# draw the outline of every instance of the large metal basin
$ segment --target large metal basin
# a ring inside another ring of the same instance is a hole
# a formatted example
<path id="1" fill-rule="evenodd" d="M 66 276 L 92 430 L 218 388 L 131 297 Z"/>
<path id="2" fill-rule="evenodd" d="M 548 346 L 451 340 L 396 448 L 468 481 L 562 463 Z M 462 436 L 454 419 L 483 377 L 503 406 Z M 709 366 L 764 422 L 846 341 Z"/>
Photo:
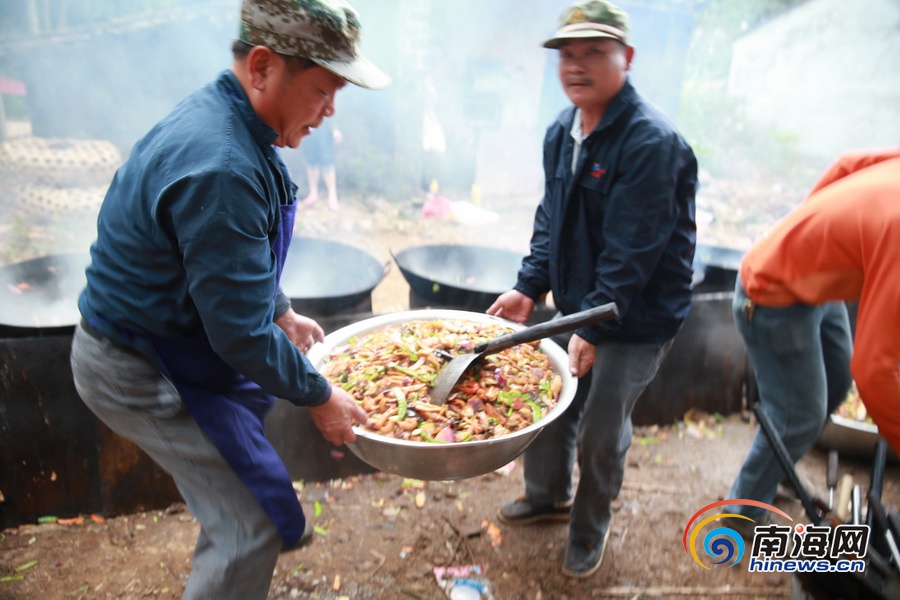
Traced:
<path id="1" fill-rule="evenodd" d="M 849 419 L 836 414 L 831 414 L 816 443 L 818 447 L 827 450 L 837 450 L 841 456 L 866 460 L 873 458 L 875 446 L 880 437 L 877 426 L 872 424 Z M 896 453 L 889 445 L 887 453 L 887 460 L 895 464 L 899 461 Z"/>
<path id="2" fill-rule="evenodd" d="M 486 474 L 503 466 L 519 456 L 547 424 L 556 419 L 571 403 L 576 391 L 577 379 L 568 372 L 568 358 L 566 352 L 552 340 L 542 340 L 541 348 L 549 357 L 554 370 L 562 377 L 563 385 L 557 405 L 543 420 L 517 432 L 495 439 L 443 444 L 433 444 L 394 439 L 356 427 L 357 441 L 347 446 L 362 460 L 379 470 L 404 477 L 425 480 L 460 480 Z M 344 344 L 350 339 L 390 325 L 417 320 L 445 319 L 460 319 L 482 323 L 502 323 L 518 329 L 522 326 L 486 314 L 445 309 L 434 309 L 400 312 L 377 316 L 341 328 L 326 336 L 324 344 L 317 344 L 309 354 L 309 360 L 318 368 L 327 354 L 334 348 Z"/>

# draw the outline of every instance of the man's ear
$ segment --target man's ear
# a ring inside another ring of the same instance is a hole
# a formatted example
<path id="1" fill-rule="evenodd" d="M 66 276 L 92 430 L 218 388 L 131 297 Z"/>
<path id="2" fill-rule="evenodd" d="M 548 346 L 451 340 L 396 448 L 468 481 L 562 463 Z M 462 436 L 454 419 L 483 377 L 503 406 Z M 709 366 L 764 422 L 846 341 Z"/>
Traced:
<path id="1" fill-rule="evenodd" d="M 631 65 L 635 55 L 635 48 L 632 46 L 626 46 L 625 50 L 626 64 L 626 70 L 631 70 Z"/>
<path id="2" fill-rule="evenodd" d="M 262 46 L 254 46 L 250 51 L 247 57 L 247 69 L 251 86 L 255 89 L 261 91 L 265 89 L 267 83 L 271 78 L 277 66 L 277 61 L 273 51 L 266 47 Z"/>

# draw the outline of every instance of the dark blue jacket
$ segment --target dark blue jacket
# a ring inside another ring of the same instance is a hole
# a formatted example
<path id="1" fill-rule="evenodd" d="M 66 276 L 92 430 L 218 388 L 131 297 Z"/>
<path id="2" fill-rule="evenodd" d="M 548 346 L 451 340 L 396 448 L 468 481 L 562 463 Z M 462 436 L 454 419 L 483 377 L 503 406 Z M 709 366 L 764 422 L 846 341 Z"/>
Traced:
<path id="1" fill-rule="evenodd" d="M 551 290 L 555 305 L 564 315 L 615 301 L 621 318 L 577 331 L 580 336 L 594 344 L 606 341 L 637 343 L 660 343 L 673 338 L 690 312 L 692 263 L 696 240 L 695 197 L 697 186 L 697 163 L 692 150 L 675 127 L 663 113 L 643 99 L 628 81 L 610 105 L 595 130 L 583 142 L 574 176 L 571 170 L 574 142 L 570 134 L 576 107 L 567 108 L 548 129 L 544 141 L 545 194 L 536 212 L 530 255 L 524 259 L 515 288 L 534 299 Z"/>
<path id="2" fill-rule="evenodd" d="M 328 400 L 331 387 L 272 320 L 287 309 L 287 300 L 277 287 L 276 258 L 270 243 L 280 231 L 280 205 L 294 203 L 296 187 L 272 144 L 278 134 L 257 116 L 235 76 L 226 70 L 213 82 L 188 97 L 136 144 L 128 160 L 118 169 L 99 212 L 97 238 L 91 248 L 92 263 L 87 270 L 87 285 L 79 299 L 80 312 L 94 327 L 113 339 L 129 344 L 129 334 L 139 338 L 148 333 L 167 339 L 191 338 L 204 332 L 217 356 L 272 395 L 303 405 L 318 405 Z"/>

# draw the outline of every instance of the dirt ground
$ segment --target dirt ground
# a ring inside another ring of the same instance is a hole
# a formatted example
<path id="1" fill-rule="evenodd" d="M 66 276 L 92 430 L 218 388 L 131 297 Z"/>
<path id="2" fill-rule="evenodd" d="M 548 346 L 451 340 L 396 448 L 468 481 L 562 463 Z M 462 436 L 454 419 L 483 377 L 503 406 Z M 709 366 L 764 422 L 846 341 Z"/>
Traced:
<path id="1" fill-rule="evenodd" d="M 271 599 L 397 598 L 436 599 L 449 597 L 437 582 L 435 567 L 479 565 L 495 599 L 670 598 L 782 598 L 791 596 L 791 576 L 748 573 L 745 566 L 701 568 L 682 547 L 682 534 L 692 515 L 726 494 L 755 431 L 753 423 L 734 414 L 724 419 L 694 417 L 676 424 L 636 429 L 622 492 L 615 504 L 611 536 L 603 567 L 587 580 L 570 580 L 559 572 L 568 529 L 563 525 L 509 527 L 496 520 L 497 507 L 523 493 L 521 459 L 496 472 L 458 482 L 420 482 L 378 473 L 325 482 L 297 482 L 298 493 L 317 532 L 313 546 L 281 555 L 269 595 Z M 181 504 L 165 509 L 104 519 L 102 515 L 58 515 L 76 522 L 22 525 L 0 533 L 0 600 L 179 598 L 189 573 L 191 551 L 199 526 Z M 521 201 L 485 198 L 484 212 L 469 208 L 463 220 L 422 219 L 414 202 L 400 207 L 377 198 L 346 198 L 340 212 L 330 212 L 324 202 L 301 209 L 298 234 L 329 238 L 361 246 L 389 263 L 389 251 L 430 242 L 470 243 L 526 250 L 535 198 Z M 18 260 L 30 258 L 52 245 L 60 250 L 81 249 L 93 236 L 92 225 L 74 227 L 47 220 L 28 223 L 29 237 L 40 244 L 9 243 L 23 228 L 23 224 L 0 226 L 3 248 L 19 247 Z M 393 267 L 372 294 L 375 314 L 406 309 L 409 290 L 398 269 Z M 826 496 L 824 454 L 817 448 L 801 461 L 798 470 L 814 492 Z M 888 509 L 900 507 L 900 467 L 889 467 L 883 496 Z M 867 489 L 870 467 L 865 462 L 842 460 L 841 468 Z M 798 501 L 780 500 L 777 505 L 797 520 L 808 522 Z"/>
<path id="2" fill-rule="evenodd" d="M 682 547 L 683 530 L 694 513 L 726 494 L 756 428 L 736 414 L 718 423 L 713 420 L 641 428 L 635 433 L 622 492 L 615 504 L 609 547 L 600 571 L 588 580 L 572 580 L 561 575 L 560 563 L 568 529 L 561 524 L 509 527 L 496 519 L 498 505 L 522 493 L 521 458 L 495 473 L 456 482 L 423 482 L 377 473 L 299 487 L 303 504 L 317 532 L 312 546 L 280 556 L 269 599 L 436 599 L 449 597 L 438 585 L 434 567 L 479 565 L 495 599 L 672 598 L 790 598 L 791 576 L 749 573 L 744 566 L 701 568 Z M 123 516 L 96 523 L 86 514 L 83 524 L 24 525 L 0 535 L 0 579 L 0 600 L 179 598 L 190 569 L 190 554 L 199 526 L 180 504 L 166 509 Z M 825 496 L 824 453 L 816 448 L 797 467 L 812 492 Z M 884 490 L 885 505 L 896 509 L 900 501 L 900 467 L 889 467 Z M 870 466 L 860 461 L 842 461 L 841 470 L 867 489 Z M 775 503 L 796 520 L 808 522 L 798 501 L 780 500 Z"/>

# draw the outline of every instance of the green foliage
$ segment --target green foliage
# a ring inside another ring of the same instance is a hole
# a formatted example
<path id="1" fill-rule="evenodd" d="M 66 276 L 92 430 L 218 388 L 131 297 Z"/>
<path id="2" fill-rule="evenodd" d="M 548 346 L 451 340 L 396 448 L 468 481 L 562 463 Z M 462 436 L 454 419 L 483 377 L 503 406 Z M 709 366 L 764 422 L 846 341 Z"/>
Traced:
<path id="1" fill-rule="evenodd" d="M 782 12 L 808 0 L 708 0 L 695 14 L 695 28 L 688 51 L 686 70 L 686 78 L 690 80 L 709 80 L 727 77 L 731 59 L 730 45 L 743 34 Z"/>
<path id="2" fill-rule="evenodd" d="M 805 0 L 710 0 L 697 12 L 695 28 L 688 51 L 679 123 L 694 149 L 703 168 L 718 176 L 752 175 L 804 180 L 808 175 L 801 165 L 802 159 L 797 152 L 797 137 L 783 132 L 764 130 L 752 126 L 744 119 L 739 105 L 727 95 L 727 81 L 732 58 L 731 50 L 733 42 L 746 32 Z"/>
<path id="3" fill-rule="evenodd" d="M 397 129 L 398 109 L 390 90 L 375 92 L 350 88 L 339 93 L 339 104 L 334 126 L 343 132 L 343 143 L 335 148 L 335 164 L 339 185 L 342 189 L 364 196 L 376 195 L 391 201 L 406 199 L 415 192 L 418 180 L 420 164 L 409 153 L 410 139 L 399 139 L 406 131 Z"/>
<path id="4" fill-rule="evenodd" d="M 336 168 L 341 187 L 363 196 L 373 195 L 386 196 L 388 200 L 407 197 L 411 193 L 413 186 L 409 162 L 395 161 L 393 156 L 383 151 L 377 143 L 362 143 L 360 144 L 348 144 L 338 150 L 339 156 L 336 160 Z"/>

